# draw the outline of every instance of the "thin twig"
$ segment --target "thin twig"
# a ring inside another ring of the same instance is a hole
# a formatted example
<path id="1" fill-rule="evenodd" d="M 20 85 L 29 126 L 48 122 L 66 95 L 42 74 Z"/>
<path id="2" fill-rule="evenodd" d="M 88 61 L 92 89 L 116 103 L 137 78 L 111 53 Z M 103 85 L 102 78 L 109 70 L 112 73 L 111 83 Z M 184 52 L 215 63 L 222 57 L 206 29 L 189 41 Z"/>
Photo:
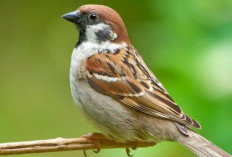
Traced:
<path id="1" fill-rule="evenodd" d="M 60 138 L 44 140 L 31 141 L 17 142 L 4 143 L 0 144 L 0 155 L 26 154 L 33 153 L 53 152 L 62 151 L 81 150 L 96 149 L 99 147 L 96 145 L 96 141 L 82 137 L 80 138 L 68 138 L 70 139 Z M 134 142 L 121 143 L 110 139 L 98 139 L 98 143 L 100 144 L 101 148 L 101 149 L 120 148 L 131 148 L 135 146 Z M 141 141 L 137 143 L 136 142 L 136 147 L 146 147 L 156 145 L 154 144 L 156 143 L 147 141 L 143 142 Z"/>

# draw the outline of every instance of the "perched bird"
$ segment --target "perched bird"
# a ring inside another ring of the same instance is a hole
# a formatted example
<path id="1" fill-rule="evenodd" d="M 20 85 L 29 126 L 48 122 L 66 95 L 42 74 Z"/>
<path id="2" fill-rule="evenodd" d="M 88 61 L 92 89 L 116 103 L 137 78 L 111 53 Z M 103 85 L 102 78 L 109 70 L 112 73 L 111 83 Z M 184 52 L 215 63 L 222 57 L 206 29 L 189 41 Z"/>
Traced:
<path id="1" fill-rule="evenodd" d="M 71 59 L 70 80 L 72 95 L 75 102 L 88 119 L 94 123 L 104 134 L 113 138 L 114 140 L 122 142 L 131 141 L 154 141 L 157 143 L 164 141 L 175 141 L 179 142 L 201 157 L 230 157 L 230 155 L 207 140 L 203 137 L 192 130 L 192 128 L 201 128 L 199 123 L 184 113 L 169 95 L 163 86 L 151 71 L 130 41 L 125 25 L 119 14 L 114 10 L 106 6 L 100 5 L 85 5 L 78 8 L 78 10 L 64 15 L 63 18 L 75 24 L 79 30 L 79 39 L 73 51 Z"/>

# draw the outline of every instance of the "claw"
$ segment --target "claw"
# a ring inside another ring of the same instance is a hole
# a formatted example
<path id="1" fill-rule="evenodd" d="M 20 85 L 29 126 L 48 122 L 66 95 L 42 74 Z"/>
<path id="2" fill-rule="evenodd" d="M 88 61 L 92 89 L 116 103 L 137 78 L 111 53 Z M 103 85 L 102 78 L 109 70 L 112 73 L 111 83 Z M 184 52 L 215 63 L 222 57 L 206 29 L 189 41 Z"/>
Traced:
<path id="1" fill-rule="evenodd" d="M 83 150 L 84 157 L 87 157 L 86 150 Z"/>
<path id="2" fill-rule="evenodd" d="M 94 153 L 99 153 L 101 151 L 101 147 L 100 149 L 93 150 Z"/>
<path id="3" fill-rule="evenodd" d="M 99 141 L 97 140 L 96 139 L 95 144 L 97 147 L 97 149 L 92 151 L 95 153 L 99 153 L 101 150 L 101 146 Z"/>
<path id="4" fill-rule="evenodd" d="M 136 150 L 139 142 L 137 141 L 136 141 L 134 146 L 131 148 L 134 150 Z"/>
<path id="5" fill-rule="evenodd" d="M 126 152 L 128 157 L 132 157 L 134 156 L 130 154 L 130 149 L 128 148 L 126 148 Z"/>
<path id="6" fill-rule="evenodd" d="M 108 139 L 107 136 L 103 135 L 104 134 L 93 132 L 95 133 L 90 133 L 86 135 L 83 135 L 82 138 L 84 138 L 88 139 L 93 140 L 97 148 L 98 149 L 92 151 L 95 153 L 99 153 L 101 150 L 101 143 L 100 145 L 99 139 L 102 139 L 100 140 L 104 139 Z M 84 154 L 86 154 L 85 152 Z"/>

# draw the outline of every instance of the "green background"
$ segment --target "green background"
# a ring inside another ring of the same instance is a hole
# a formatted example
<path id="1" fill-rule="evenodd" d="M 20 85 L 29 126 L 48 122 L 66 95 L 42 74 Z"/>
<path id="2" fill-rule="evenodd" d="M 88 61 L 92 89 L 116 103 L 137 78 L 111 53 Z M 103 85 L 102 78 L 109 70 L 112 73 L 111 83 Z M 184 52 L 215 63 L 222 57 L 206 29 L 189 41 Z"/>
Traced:
<path id="1" fill-rule="evenodd" d="M 232 154 L 232 33 L 232 0 L 146 0 L 141 1 L 131 0 L 126 1 L 118 0 L 93 1 L 89 0 L 66 0 L 61 1 L 55 0 L 0 0 L 0 142 L 7 142 L 46 139 L 60 137 L 78 137 L 89 132 L 96 131 L 75 106 L 70 93 L 69 80 L 69 69 L 71 52 L 78 38 L 78 32 L 74 25 L 62 19 L 61 15 L 74 10 L 81 5 L 89 3 L 105 4 L 117 10 L 124 19 L 132 42 L 144 58 L 147 63 L 172 96 L 186 113 L 201 123 L 203 129 L 198 132 L 228 152 Z M 150 148 L 141 148 L 131 153 L 136 157 L 144 156 L 149 157 L 187 157 L 196 156 L 178 143 L 165 142 Z M 113 149 L 111 150 L 102 150 L 99 154 L 95 154 L 91 151 L 87 152 L 89 157 L 127 157 L 124 149 Z M 64 156 L 75 157 L 84 156 L 80 150 L 71 152 L 64 152 L 37 154 L 21 155 L 27 157 L 60 157 Z"/>

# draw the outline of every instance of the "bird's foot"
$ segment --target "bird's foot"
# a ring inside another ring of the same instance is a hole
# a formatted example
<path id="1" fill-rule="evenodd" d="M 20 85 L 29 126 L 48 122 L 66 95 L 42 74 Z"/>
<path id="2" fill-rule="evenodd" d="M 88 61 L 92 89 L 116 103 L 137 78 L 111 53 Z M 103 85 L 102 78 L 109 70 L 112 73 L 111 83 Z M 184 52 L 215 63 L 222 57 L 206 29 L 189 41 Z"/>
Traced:
<path id="1" fill-rule="evenodd" d="M 135 145 L 131 147 L 132 150 L 136 150 L 138 145 L 139 141 L 133 141 L 132 144 Z M 126 152 L 128 156 L 128 157 L 132 157 L 134 156 L 130 154 L 130 148 L 126 148 Z"/>
<path id="2" fill-rule="evenodd" d="M 104 140 L 110 139 L 108 137 L 101 133 L 99 133 L 93 132 L 95 133 L 90 133 L 86 135 L 83 135 L 82 138 L 90 139 L 90 140 L 94 141 L 94 142 L 96 146 L 96 150 L 92 150 L 95 152 L 93 153 L 99 153 L 101 150 L 101 144 L 99 140 L 103 140 L 106 139 Z M 84 153 L 85 157 L 86 157 L 86 153 L 84 150 Z"/>
<path id="3" fill-rule="evenodd" d="M 131 148 L 134 150 L 136 150 L 139 142 L 137 141 L 135 141 L 134 144 L 135 145 Z"/>
<path id="4" fill-rule="evenodd" d="M 134 156 L 130 154 L 130 148 L 126 148 L 126 152 L 128 157 L 132 157 Z"/>

